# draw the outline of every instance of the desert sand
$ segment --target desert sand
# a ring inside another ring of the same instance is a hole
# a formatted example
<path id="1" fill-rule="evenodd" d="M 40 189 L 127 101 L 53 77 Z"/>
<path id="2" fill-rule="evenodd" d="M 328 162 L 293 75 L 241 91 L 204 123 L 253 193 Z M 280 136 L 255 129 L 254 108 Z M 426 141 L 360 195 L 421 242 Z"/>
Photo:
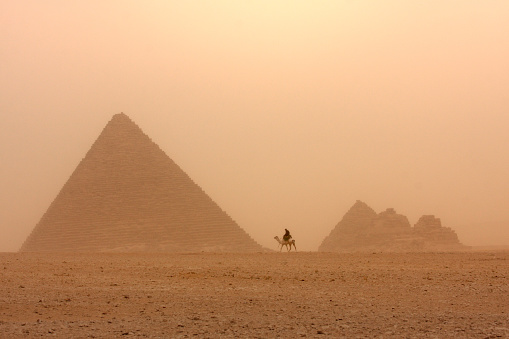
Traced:
<path id="1" fill-rule="evenodd" d="M 509 252 L 419 253 L 351 253 L 283 252 L 270 253 L 207 253 L 173 254 L 151 253 L 112 254 L 0 253 L 0 338 L 53 336 L 63 338 L 112 337 L 233 338 L 311 337 L 320 338 L 503 338 L 509 337 Z"/>

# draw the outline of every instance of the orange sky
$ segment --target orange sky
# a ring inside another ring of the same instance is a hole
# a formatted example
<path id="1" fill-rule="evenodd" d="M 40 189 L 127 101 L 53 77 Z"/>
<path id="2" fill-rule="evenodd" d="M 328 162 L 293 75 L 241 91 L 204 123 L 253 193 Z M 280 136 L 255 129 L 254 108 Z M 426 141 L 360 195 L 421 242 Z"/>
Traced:
<path id="1" fill-rule="evenodd" d="M 18 249 L 113 114 L 124 111 L 262 246 L 277 247 L 272 237 L 290 229 L 302 250 L 315 250 L 357 198 L 379 212 L 390 206 L 408 217 L 412 226 L 423 213 L 441 217 L 443 225 L 456 229 L 461 241 L 469 245 L 509 245 L 509 19 L 509 2 L 505 1 L 263 1 L 0 1 L 0 232 L 0 252 Z"/>

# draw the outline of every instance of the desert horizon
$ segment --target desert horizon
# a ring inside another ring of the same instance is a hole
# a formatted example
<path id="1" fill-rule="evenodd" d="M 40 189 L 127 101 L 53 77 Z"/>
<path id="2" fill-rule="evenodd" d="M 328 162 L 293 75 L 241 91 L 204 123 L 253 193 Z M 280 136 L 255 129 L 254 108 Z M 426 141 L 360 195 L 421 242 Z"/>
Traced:
<path id="1" fill-rule="evenodd" d="M 227 252 L 257 252 L 263 248 L 176 163 L 133 121 L 124 112 L 113 116 L 86 154 L 21 247 L 21 252 L 180 252 L 184 251 Z M 355 251 L 460 251 L 466 249 L 453 229 L 443 226 L 441 220 L 433 215 L 423 215 L 413 227 L 407 217 L 390 208 L 378 213 L 364 202 L 357 200 L 330 233 L 321 242 L 318 251 L 350 252 Z M 295 241 L 289 230 L 285 228 L 286 235 L 280 237 L 285 241 L 291 238 L 295 250 Z M 307 249 L 304 240 L 298 247 Z M 277 235 L 275 240 L 284 246 Z"/>

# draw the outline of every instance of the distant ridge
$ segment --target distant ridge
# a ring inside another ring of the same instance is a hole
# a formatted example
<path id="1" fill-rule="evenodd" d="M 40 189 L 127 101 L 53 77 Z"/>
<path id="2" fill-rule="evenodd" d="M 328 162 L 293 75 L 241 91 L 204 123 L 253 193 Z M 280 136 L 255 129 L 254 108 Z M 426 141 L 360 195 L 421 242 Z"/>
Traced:
<path id="1" fill-rule="evenodd" d="M 23 252 L 36 251 L 120 251 L 163 251 L 176 252 L 199 251 L 262 251 L 262 247 L 257 243 L 224 211 L 126 115 L 122 113 L 114 115 L 75 170 L 19 250 Z"/>

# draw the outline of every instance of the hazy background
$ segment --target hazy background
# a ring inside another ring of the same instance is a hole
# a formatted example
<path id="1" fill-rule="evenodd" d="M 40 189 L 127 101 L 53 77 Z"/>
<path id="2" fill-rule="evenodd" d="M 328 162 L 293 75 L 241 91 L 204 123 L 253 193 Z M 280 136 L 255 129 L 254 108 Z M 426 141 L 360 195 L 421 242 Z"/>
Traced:
<path id="1" fill-rule="evenodd" d="M 412 226 L 422 214 L 433 214 L 458 233 L 460 240 L 467 245 L 509 245 L 509 1 L 293 1 L 44 1 L 0 1 L 0 251 L 17 251 L 114 113 L 124 112 L 260 244 L 276 249 L 274 237 L 289 228 L 301 250 L 315 250 L 358 198 L 379 212 L 390 206 L 408 217 Z"/>

